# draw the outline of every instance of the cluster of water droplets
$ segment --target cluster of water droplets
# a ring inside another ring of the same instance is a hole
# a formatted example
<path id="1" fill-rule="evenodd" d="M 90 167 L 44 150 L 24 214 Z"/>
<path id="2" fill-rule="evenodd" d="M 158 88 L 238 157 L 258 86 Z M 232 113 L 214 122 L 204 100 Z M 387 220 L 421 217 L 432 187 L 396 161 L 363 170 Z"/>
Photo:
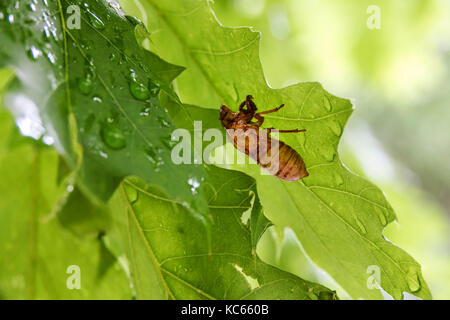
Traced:
<path id="1" fill-rule="evenodd" d="M 125 67 L 128 73 L 125 77 L 130 94 L 135 100 L 145 103 L 145 107 L 140 107 L 139 117 L 152 118 L 158 125 L 154 128 L 160 131 L 160 145 L 154 145 L 145 140 L 144 152 L 146 157 L 156 169 L 164 164 L 163 155 L 168 152 L 163 147 L 170 149 L 177 143 L 170 138 L 173 127 L 171 120 L 159 104 L 158 97 L 160 90 L 160 84 L 141 74 L 148 74 L 147 66 L 142 63 L 133 51 L 124 46 L 125 53 L 111 52 L 108 56 L 110 62 L 118 64 L 120 68 Z M 30 61 L 35 62 L 45 58 L 62 72 L 64 64 L 59 61 L 59 56 L 51 48 L 60 47 L 63 39 L 62 28 L 57 27 L 59 16 L 55 12 L 51 12 L 48 1 L 31 0 L 26 3 L 17 1 L 8 7 L 0 5 L 0 19 L 12 24 L 20 24 L 24 34 L 20 38 L 27 43 L 26 48 L 26 55 Z M 85 117 L 80 126 L 80 131 L 84 133 L 90 133 L 97 122 L 100 126 L 97 137 L 98 141 L 94 141 L 94 137 L 86 138 L 87 144 L 102 157 L 108 158 L 108 150 L 120 150 L 127 146 L 127 134 L 122 122 L 115 117 L 109 117 L 103 120 L 99 118 L 95 110 Z M 92 101 L 93 105 L 101 106 L 105 105 L 103 97 L 95 91 L 102 86 L 96 84 L 99 80 L 96 71 L 93 60 L 88 58 L 81 76 L 75 80 L 76 87 L 83 96 L 88 96 Z M 99 15 L 94 8 L 87 1 L 81 4 L 81 8 L 90 25 L 97 30 L 104 31 L 108 25 L 109 13 Z M 73 46 L 73 50 L 78 50 L 77 45 L 83 51 L 85 60 L 96 44 L 88 39 L 78 39 L 77 43 L 69 40 L 69 45 Z M 110 27 L 113 32 L 112 38 L 123 44 L 123 31 L 119 26 L 115 25 Z M 127 20 L 134 25 L 140 24 L 140 21 L 130 16 L 126 16 Z M 115 1 L 108 1 L 113 10 L 120 10 Z M 20 13 L 25 6 L 30 13 L 23 18 Z M 73 56 L 70 61 L 73 65 L 80 57 Z M 112 80 L 116 77 L 114 71 L 108 74 Z M 115 90 L 124 89 L 122 83 L 120 88 L 111 88 Z M 99 146 L 102 141 L 106 148 Z M 144 72 L 136 72 L 138 67 Z M 42 9 L 42 4 L 47 7 Z M 57 84 L 56 80 L 51 82 Z"/>
<path id="2" fill-rule="evenodd" d="M 158 147 L 154 147 L 153 145 L 149 145 L 144 149 L 146 156 L 148 160 L 152 165 L 156 172 L 158 172 L 160 167 L 165 164 L 162 155 L 164 151 L 163 149 Z"/>
<path id="3" fill-rule="evenodd" d="M 47 1 L 30 0 L 28 1 L 8 1 L 0 3 L 0 23 L 4 23 L 14 25 L 11 27 L 6 27 L 2 30 L 14 44 L 10 49 L 10 60 L 16 60 L 16 65 L 26 68 L 30 67 L 15 50 L 15 46 L 19 44 L 25 49 L 25 55 L 33 64 L 30 74 L 28 75 L 29 79 L 34 78 L 35 82 L 39 82 L 43 79 L 47 80 L 49 85 L 53 90 L 57 88 L 58 83 L 55 73 L 62 71 L 62 66 L 57 65 L 57 56 L 54 49 L 61 38 L 61 34 L 56 27 L 55 19 L 52 15 Z M 21 95 L 16 97 L 18 99 L 28 99 L 26 103 L 22 103 L 18 107 L 11 101 L 10 108 L 15 108 L 16 118 L 16 122 L 20 129 L 23 135 L 32 137 L 36 139 L 41 139 L 46 145 L 53 145 L 55 141 L 54 137 L 55 133 L 49 133 L 43 126 L 38 107 L 31 100 L 26 97 Z M 52 65 L 52 72 L 46 72 L 44 63 L 38 65 L 33 63 L 38 61 L 42 62 L 46 61 Z"/>
<path id="4" fill-rule="evenodd" d="M 138 100 L 143 101 L 156 97 L 160 91 L 160 87 L 158 83 L 156 83 L 150 79 L 147 79 L 147 82 L 140 80 L 136 73 L 134 69 L 130 68 L 128 76 L 129 81 L 129 85 L 130 91 L 133 97 Z"/>
<path id="5" fill-rule="evenodd" d="M 11 24 L 18 25 L 14 32 L 9 32 L 7 28 L 5 31 L 13 40 L 18 40 L 26 46 L 26 56 L 32 61 L 38 61 L 42 56 L 53 65 L 56 65 L 57 57 L 52 47 L 56 41 L 60 41 L 62 37 L 56 25 L 54 15 L 52 15 L 49 8 L 40 8 L 38 13 L 38 0 L 31 0 L 27 2 L 16 1 L 14 4 L 0 6 L 0 21 L 4 20 Z M 45 1 L 42 3 L 46 6 L 49 4 Z M 29 11 L 24 13 L 24 10 Z M 39 32 L 42 35 L 38 36 Z"/>

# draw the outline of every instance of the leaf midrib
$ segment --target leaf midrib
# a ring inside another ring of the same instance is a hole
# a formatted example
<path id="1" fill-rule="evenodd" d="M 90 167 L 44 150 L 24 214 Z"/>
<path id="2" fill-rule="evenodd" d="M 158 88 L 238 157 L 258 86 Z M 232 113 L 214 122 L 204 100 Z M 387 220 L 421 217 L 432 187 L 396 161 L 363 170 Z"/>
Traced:
<path id="1" fill-rule="evenodd" d="M 154 4 L 152 0 L 148 0 L 149 5 L 151 6 L 160 18 L 169 28 L 175 36 L 187 53 L 187 54 L 191 59 L 200 71 L 203 76 L 207 82 L 213 90 L 219 99 L 223 102 L 222 95 L 220 91 L 216 86 L 213 81 L 208 75 L 206 71 L 202 66 L 193 53 L 190 47 L 183 39 L 182 35 L 179 34 L 174 26 L 158 6 Z M 204 5 L 198 6 L 203 7 Z M 259 38 L 259 35 L 256 37 Z"/>
<path id="2" fill-rule="evenodd" d="M 174 300 L 176 300 L 175 296 L 171 290 L 167 282 L 162 273 L 164 272 L 182 284 L 201 294 L 208 299 L 217 300 L 217 299 L 186 281 L 180 278 L 174 274 L 170 271 L 162 267 L 162 263 L 159 262 L 152 248 L 150 243 L 145 235 L 143 230 L 139 222 L 132 206 L 124 190 L 123 186 L 121 186 L 122 193 L 123 199 L 127 204 L 128 210 L 137 229 L 141 238 L 145 245 L 146 250 L 150 257 L 152 261 L 160 279 L 163 284 L 167 294 Z M 128 228 L 129 237 L 130 235 L 130 229 Z M 134 260 L 135 270 L 136 268 L 136 264 Z M 168 199 L 166 199 L 170 202 L 174 202 Z M 146 194 L 150 194 L 147 191 Z M 129 183 L 131 186 L 134 186 Z M 129 249 L 132 250 L 132 248 Z"/>

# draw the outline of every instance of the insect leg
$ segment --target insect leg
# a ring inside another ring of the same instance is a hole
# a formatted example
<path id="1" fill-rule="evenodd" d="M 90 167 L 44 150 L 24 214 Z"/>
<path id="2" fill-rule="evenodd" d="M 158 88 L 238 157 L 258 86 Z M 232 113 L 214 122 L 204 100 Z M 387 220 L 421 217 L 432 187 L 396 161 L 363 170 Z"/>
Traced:
<path id="1" fill-rule="evenodd" d="M 269 132 L 277 130 L 275 131 L 277 131 L 281 133 L 294 133 L 305 132 L 308 130 L 304 129 L 299 129 L 283 130 L 278 130 L 274 128 L 268 128 Z"/>
<path id="2" fill-rule="evenodd" d="M 257 109 L 257 108 L 254 102 L 252 101 L 253 97 L 249 95 L 246 98 L 245 102 L 244 102 L 247 106 L 247 110 L 251 112 L 251 113 L 255 113 Z"/>
<path id="3" fill-rule="evenodd" d="M 263 123 L 265 119 L 258 113 L 257 112 L 254 116 L 258 121 L 254 124 L 259 127 L 263 124 Z"/>
<path id="4" fill-rule="evenodd" d="M 246 101 L 245 101 L 241 103 L 239 107 L 239 111 L 242 111 L 243 107 L 246 105 Z"/>
<path id="5" fill-rule="evenodd" d="M 257 113 L 260 114 L 266 114 L 276 112 L 285 106 L 284 104 L 280 105 L 279 107 L 269 110 Z"/>

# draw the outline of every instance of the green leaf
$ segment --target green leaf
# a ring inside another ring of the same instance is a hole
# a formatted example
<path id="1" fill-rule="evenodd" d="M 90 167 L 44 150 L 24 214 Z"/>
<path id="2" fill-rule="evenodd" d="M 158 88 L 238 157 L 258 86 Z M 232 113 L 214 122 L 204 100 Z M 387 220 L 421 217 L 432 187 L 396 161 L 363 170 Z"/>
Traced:
<path id="1" fill-rule="evenodd" d="M 58 155 L 47 147 L 43 147 L 29 141 L 9 150 L 3 142 L 8 141 L 10 132 L 0 138 L 0 207 L 0 261 L 0 299 L 130 299 L 131 293 L 127 277 L 115 259 L 98 238 L 92 237 L 80 240 L 60 226 L 57 217 L 51 214 L 53 205 L 63 192 L 65 187 L 56 185 Z M 80 268 L 81 290 L 69 290 L 66 283 L 71 275 L 67 273 L 68 268 L 74 265 Z M 0 110 L 0 128 L 15 129 L 14 123 L 6 110 Z"/>
<path id="2" fill-rule="evenodd" d="M 150 31 L 159 30 L 152 37 L 156 52 L 169 61 L 188 68 L 176 81 L 181 99 L 187 103 L 200 105 L 217 110 L 222 103 L 235 110 L 246 95 L 251 94 L 260 110 L 268 110 L 283 104 L 287 105 L 277 113 L 266 116 L 264 127 L 274 127 L 280 129 L 308 129 L 305 134 L 281 134 L 281 139 L 302 155 L 310 173 L 308 178 L 295 182 L 285 182 L 270 176 L 261 175 L 259 168 L 254 165 L 236 168 L 249 174 L 256 179 L 258 193 L 266 215 L 276 226 L 293 229 L 310 258 L 333 277 L 353 298 L 377 299 L 382 297 L 378 290 L 371 290 L 367 284 L 371 266 L 379 267 L 381 272 L 381 287 L 396 299 L 401 299 L 403 292 L 409 292 L 419 297 L 432 298 L 429 290 L 421 274 L 420 265 L 405 252 L 385 239 L 382 233 L 384 227 L 395 219 L 395 215 L 382 192 L 374 185 L 348 171 L 339 159 L 337 147 L 345 125 L 353 109 L 350 101 L 336 97 L 325 91 L 319 83 L 303 83 L 280 89 L 273 89 L 268 86 L 262 70 L 258 52 L 260 34 L 247 28 L 229 28 L 219 25 L 209 6 L 209 2 L 201 0 L 185 1 L 163 1 L 148 0 L 140 2 L 147 16 Z M 139 15 L 138 10 L 128 1 L 124 1 L 128 11 Z M 208 109 L 203 118 L 207 119 L 211 113 Z"/>
<path id="3" fill-rule="evenodd" d="M 263 209 L 259 199 L 258 193 L 256 191 L 255 194 L 254 205 L 253 203 L 250 219 L 250 227 L 251 231 L 252 243 L 253 250 L 256 250 L 257 245 L 260 239 L 265 232 L 272 224 L 269 220 L 265 217 Z"/>
<path id="4" fill-rule="evenodd" d="M 44 1 L 37 2 L 30 0 L 20 2 L 9 0 L 1 2 L 0 40 L 2 44 L 0 66 L 13 68 L 17 78 L 5 97 L 5 103 L 18 120 L 25 119 L 34 121 L 39 130 L 31 133 L 37 138 L 48 136 L 54 140 L 54 145 L 71 167 L 77 169 L 77 186 L 93 200 L 108 200 L 122 179 L 128 176 L 137 176 L 158 187 L 172 199 L 182 202 L 190 211 L 207 224 L 208 209 L 201 190 L 195 195 L 191 192 L 190 179 L 203 180 L 205 172 L 201 166 L 174 165 L 170 158 L 171 134 L 175 127 L 159 101 L 160 89 L 174 99 L 178 99 L 168 83 L 181 72 L 182 68 L 170 65 L 144 49 L 136 39 L 135 29 L 144 27 L 128 17 L 110 1 L 99 0 L 80 3 L 72 0 Z M 75 14 L 72 5 L 80 9 L 80 29 L 72 26 Z M 30 112 L 35 118 L 30 120 Z"/>
<path id="5" fill-rule="evenodd" d="M 331 299 L 336 297 L 333 292 L 321 286 L 303 280 L 291 274 L 279 270 L 262 262 L 257 258 L 252 246 L 251 232 L 248 226 L 242 222 L 242 216 L 251 206 L 253 195 L 251 189 L 254 183 L 251 178 L 236 172 L 209 167 L 208 193 L 209 207 L 213 218 L 212 231 L 212 253 L 208 252 L 207 238 L 200 223 L 187 213 L 184 207 L 136 179 L 127 179 L 110 203 L 116 229 L 108 235 L 110 246 L 116 248 L 117 253 L 126 252 L 137 298 L 142 299 L 314 299 Z"/>
<path id="6" fill-rule="evenodd" d="M 213 110 L 209 110 L 199 107 L 191 105 L 185 105 L 184 108 L 179 108 L 179 106 L 166 96 L 161 97 L 162 103 L 167 109 L 170 115 L 177 127 L 186 129 L 191 132 L 191 146 L 195 146 L 195 129 L 194 122 L 197 121 L 201 122 L 201 135 L 203 137 L 208 129 L 219 129 L 221 126 L 220 122 L 217 117 L 217 112 Z M 271 223 L 264 215 L 262 207 L 256 190 L 256 186 L 254 184 L 247 191 L 251 192 L 254 196 L 251 208 L 245 216 L 245 220 L 249 221 L 250 228 L 252 236 L 252 244 L 253 250 L 256 250 L 257 243 L 262 235 L 271 224 Z M 205 149 L 210 143 L 202 140 L 202 143 L 198 151 L 201 155 L 203 160 L 208 159 L 210 155 L 208 153 Z"/>

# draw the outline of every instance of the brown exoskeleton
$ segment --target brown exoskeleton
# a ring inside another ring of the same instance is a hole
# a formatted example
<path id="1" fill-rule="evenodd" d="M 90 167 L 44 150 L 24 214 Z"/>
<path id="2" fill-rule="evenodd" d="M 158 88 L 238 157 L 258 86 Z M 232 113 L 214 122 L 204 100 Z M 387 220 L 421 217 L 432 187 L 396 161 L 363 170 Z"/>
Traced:
<path id="1" fill-rule="evenodd" d="M 265 169 L 271 174 L 281 179 L 288 181 L 295 181 L 307 177 L 309 174 L 306 169 L 304 161 L 296 151 L 286 144 L 270 137 L 270 132 L 275 130 L 274 128 L 264 129 L 260 128 L 264 121 L 264 117 L 262 115 L 275 112 L 284 107 L 284 104 L 274 109 L 256 113 L 257 109 L 252 96 L 248 95 L 245 101 L 240 104 L 238 113 L 234 112 L 223 104 L 220 109 L 220 120 L 229 138 L 233 143 L 236 149 L 244 153 L 251 158 L 256 161 L 258 165 Z M 281 133 L 292 133 L 305 132 L 305 129 L 295 129 L 291 130 L 276 130 Z M 253 118 L 258 121 L 252 122 Z"/>

